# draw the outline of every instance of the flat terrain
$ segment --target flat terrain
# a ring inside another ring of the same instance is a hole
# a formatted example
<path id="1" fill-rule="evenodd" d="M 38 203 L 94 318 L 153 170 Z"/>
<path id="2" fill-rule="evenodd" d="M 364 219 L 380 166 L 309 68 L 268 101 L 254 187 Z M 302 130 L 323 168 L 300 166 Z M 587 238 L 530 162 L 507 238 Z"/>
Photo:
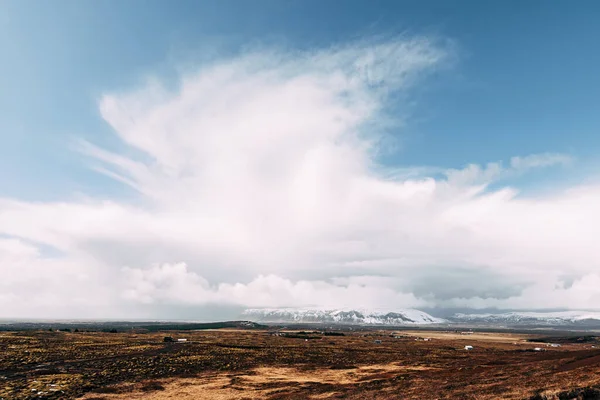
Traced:
<path id="1" fill-rule="evenodd" d="M 600 398 L 599 391 L 592 387 L 600 385 L 600 342 L 588 337 L 584 340 L 553 338 L 562 341 L 561 347 L 552 347 L 542 342 L 530 342 L 532 336 L 509 333 L 484 333 L 462 334 L 458 332 L 424 331 L 378 331 L 344 332 L 343 336 L 326 335 L 321 332 L 281 332 L 276 336 L 272 330 L 233 330 L 187 331 L 142 333 L 79 333 L 39 331 L 0 332 L 0 399 L 184 399 L 391 399 L 487 399 Z M 188 339 L 186 343 L 163 343 L 164 336 Z M 465 345 L 472 345 L 474 350 L 464 350 Z"/>

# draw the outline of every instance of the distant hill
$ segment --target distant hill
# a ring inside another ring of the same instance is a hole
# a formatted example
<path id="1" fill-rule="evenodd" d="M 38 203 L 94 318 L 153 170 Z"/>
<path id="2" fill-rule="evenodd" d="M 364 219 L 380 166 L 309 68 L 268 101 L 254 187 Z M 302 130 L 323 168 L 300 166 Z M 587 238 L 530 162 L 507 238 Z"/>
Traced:
<path id="1" fill-rule="evenodd" d="M 262 329 L 268 327 L 251 321 L 198 322 L 168 321 L 152 321 L 140 322 L 118 321 L 32 321 L 30 322 L 8 322 L 0 325 L 0 331 L 37 330 L 54 330 L 73 331 L 76 329 L 82 331 L 94 331 L 117 332 L 136 330 L 143 331 L 188 330 L 219 329 L 227 328 L 246 329 Z"/>
<path id="2" fill-rule="evenodd" d="M 572 311 L 565 311 L 561 312 L 514 312 L 502 313 L 468 314 L 460 313 L 448 318 L 450 322 L 456 323 L 469 324 L 502 325 L 511 326 L 546 326 L 577 327 L 585 328 L 592 327 L 600 327 L 600 312 Z"/>

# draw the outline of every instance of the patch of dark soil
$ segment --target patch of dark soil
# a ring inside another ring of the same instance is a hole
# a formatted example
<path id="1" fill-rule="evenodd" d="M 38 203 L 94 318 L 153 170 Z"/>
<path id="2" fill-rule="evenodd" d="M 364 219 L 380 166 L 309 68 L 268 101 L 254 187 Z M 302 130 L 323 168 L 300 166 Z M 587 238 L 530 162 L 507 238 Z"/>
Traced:
<path id="1" fill-rule="evenodd" d="M 562 392 L 558 394 L 558 400 L 600 400 L 600 389 L 592 387 L 587 387 L 585 388 L 580 388 L 576 389 L 566 392 Z"/>
<path id="2" fill-rule="evenodd" d="M 218 343 L 214 345 L 216 346 L 225 348 L 229 348 L 244 349 L 257 350 L 265 348 L 265 346 L 246 345 L 228 344 Z"/>
<path id="3" fill-rule="evenodd" d="M 544 395 L 541 391 L 535 394 L 528 399 L 531 400 L 600 400 L 600 387 L 583 387 L 561 392 L 555 395 Z"/>
<path id="4" fill-rule="evenodd" d="M 165 390 L 165 387 L 160 383 L 156 381 L 153 381 L 145 383 L 141 386 L 140 390 L 144 392 L 157 391 Z"/>
<path id="5" fill-rule="evenodd" d="M 565 343 L 592 343 L 600 341 L 597 336 L 589 335 L 584 335 L 582 336 L 561 336 L 534 338 L 528 339 L 529 342 L 554 343 L 564 344 Z"/>
<path id="6" fill-rule="evenodd" d="M 357 367 L 353 365 L 334 365 L 330 367 L 330 369 L 335 370 L 341 370 L 356 369 Z"/>
<path id="7" fill-rule="evenodd" d="M 559 372 L 569 371 L 574 369 L 596 365 L 600 365 L 600 355 L 595 355 L 593 356 L 587 357 L 580 359 L 562 365 L 556 370 Z"/>
<path id="8" fill-rule="evenodd" d="M 105 394 L 116 394 L 125 393 L 131 391 L 131 389 L 124 389 L 123 387 L 111 386 L 107 386 L 103 387 L 100 387 L 94 390 L 94 393 Z"/>

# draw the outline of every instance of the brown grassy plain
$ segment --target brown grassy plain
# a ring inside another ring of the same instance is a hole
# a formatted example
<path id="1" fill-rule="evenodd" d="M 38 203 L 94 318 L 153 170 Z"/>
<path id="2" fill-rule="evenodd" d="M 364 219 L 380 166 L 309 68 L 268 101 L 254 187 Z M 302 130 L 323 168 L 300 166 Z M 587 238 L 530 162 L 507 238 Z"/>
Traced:
<path id="1" fill-rule="evenodd" d="M 416 331 L 373 331 L 348 333 L 344 336 L 326 336 L 319 334 L 291 338 L 271 335 L 268 331 L 215 330 L 205 331 L 134 334 L 122 333 L 0 332 L 0 399 L 66 399 L 79 398 L 87 400 L 132 399 L 355 399 L 528 399 L 539 393 L 538 398 L 594 398 L 594 389 L 575 389 L 600 385 L 600 349 L 590 347 L 594 343 L 571 343 L 558 348 L 527 342 L 528 336 L 515 334 L 481 333 L 466 336 L 450 332 Z M 188 338 L 188 343 L 162 343 L 164 335 Z M 463 350 L 466 344 L 474 346 L 472 351 Z M 530 351 L 535 347 L 542 347 L 545 351 Z M 424 336 L 431 340 L 415 340 Z"/>

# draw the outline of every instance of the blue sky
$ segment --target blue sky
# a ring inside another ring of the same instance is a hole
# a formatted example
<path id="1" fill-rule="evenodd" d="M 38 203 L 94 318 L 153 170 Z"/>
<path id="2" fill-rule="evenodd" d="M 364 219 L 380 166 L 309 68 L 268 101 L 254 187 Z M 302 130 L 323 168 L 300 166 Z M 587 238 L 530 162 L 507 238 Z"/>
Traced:
<path id="1" fill-rule="evenodd" d="M 198 307 L 343 306 L 403 307 L 497 309 L 594 309 L 600 302 L 600 266 L 595 239 L 600 235 L 599 116 L 595 98 L 600 89 L 598 40 L 600 7 L 597 2 L 497 1 L 177 1 L 20 1 L 0 1 L 0 275 L 0 317 L 31 316 L 164 317 L 165 312 L 193 313 Z"/>
<path id="2" fill-rule="evenodd" d="M 176 7 L 163 1 L 99 2 L 59 1 L 55 2 L 5 1 L 0 4 L 0 45 L 3 55 L 0 67 L 0 175 L 3 195 L 16 195 L 28 198 L 55 198 L 61 191 L 120 191 L 117 185 L 82 167 L 81 159 L 69 149 L 69 138 L 75 135 L 109 143 L 108 128 L 97 113 L 97 101 L 102 92 L 136 86 L 144 74 L 171 75 L 186 65 L 255 44 L 271 43 L 298 48 L 326 46 L 367 35 L 396 34 L 430 34 L 455 43 L 457 51 L 456 64 L 439 72 L 415 95 L 410 124 L 399 133 L 403 150 L 384 157 L 387 164 L 428 165 L 457 168 L 472 162 L 483 163 L 531 153 L 566 152 L 589 164 L 600 146 L 596 130 L 600 123 L 595 97 L 600 88 L 600 53 L 594 50 L 600 29 L 597 24 L 600 8 L 595 1 L 581 1 L 576 6 L 567 2 L 548 2 L 410 1 L 279 1 L 251 3 L 242 1 L 178 1 Z M 578 179 L 559 170 L 553 178 Z"/>

